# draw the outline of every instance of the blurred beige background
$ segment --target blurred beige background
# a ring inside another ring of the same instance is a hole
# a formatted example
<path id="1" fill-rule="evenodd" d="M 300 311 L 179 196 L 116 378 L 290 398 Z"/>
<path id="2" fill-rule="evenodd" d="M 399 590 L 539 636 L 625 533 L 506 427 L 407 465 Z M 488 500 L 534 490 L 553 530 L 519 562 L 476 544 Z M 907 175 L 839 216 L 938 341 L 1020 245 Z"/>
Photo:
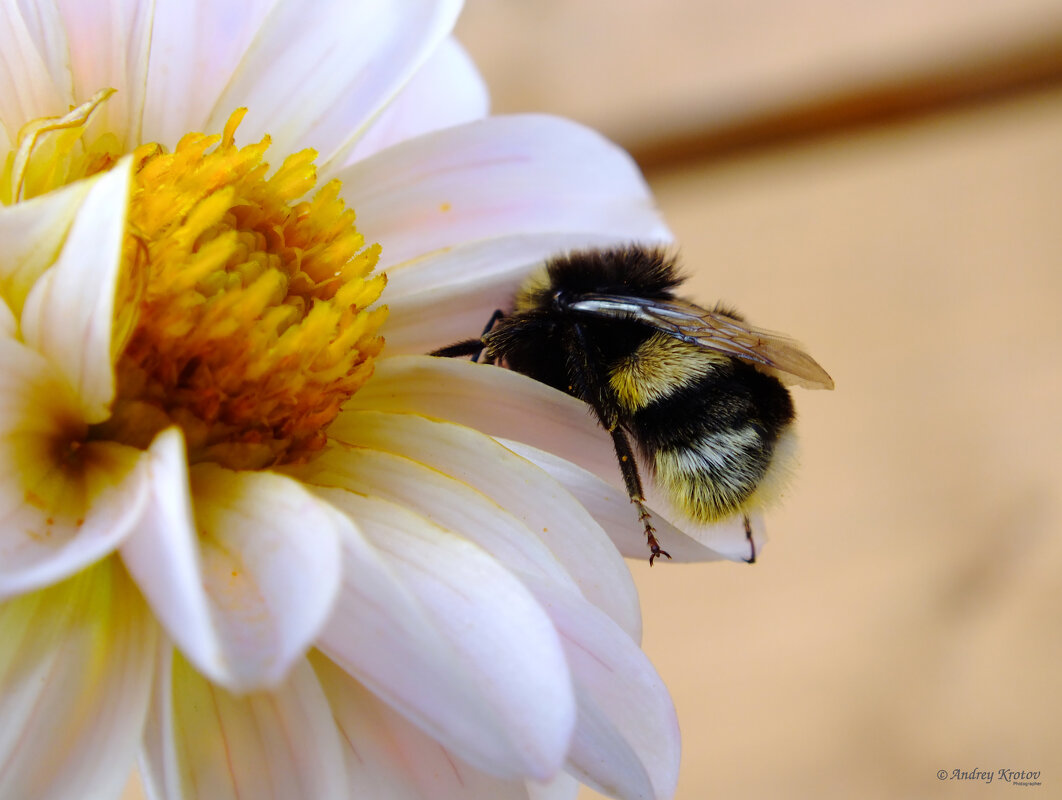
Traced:
<path id="1" fill-rule="evenodd" d="M 798 392 L 803 452 L 801 473 L 784 506 L 767 519 L 771 541 L 757 565 L 632 566 L 646 617 L 645 648 L 672 690 L 685 739 L 678 799 L 741 798 L 1062 797 L 1062 500 L 1062 422 L 1062 4 L 1055 0 L 900 0 L 896 2 L 683 0 L 469 0 L 458 33 L 491 85 L 495 111 L 546 110 L 584 121 L 630 149 L 643 165 L 682 250 L 697 300 L 733 302 L 755 322 L 799 337 L 838 382 L 835 393 Z M 1039 788 L 936 779 L 937 770 L 1040 770 Z"/>

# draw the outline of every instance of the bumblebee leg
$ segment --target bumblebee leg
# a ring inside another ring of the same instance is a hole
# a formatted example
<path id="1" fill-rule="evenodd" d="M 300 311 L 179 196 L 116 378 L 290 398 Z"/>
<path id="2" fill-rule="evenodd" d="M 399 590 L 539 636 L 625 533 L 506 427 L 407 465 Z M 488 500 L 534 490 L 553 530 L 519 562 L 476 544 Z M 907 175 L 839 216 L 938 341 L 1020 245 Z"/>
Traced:
<path id="1" fill-rule="evenodd" d="M 651 516 L 644 503 L 644 494 L 634 455 L 628 439 L 621 428 L 616 427 L 611 432 L 615 450 L 630 500 L 637 508 L 646 533 L 647 543 L 651 552 L 649 563 L 651 567 L 657 557 L 662 556 L 671 559 L 670 554 L 660 548 L 659 543 L 655 536 L 655 530 L 651 523 Z"/>
<path id="2" fill-rule="evenodd" d="M 429 355 L 441 357 L 459 357 L 469 355 L 472 362 L 478 362 L 485 345 L 484 338 L 488 332 L 492 329 L 497 321 L 505 316 L 504 312 L 500 309 L 496 309 L 493 313 L 479 338 L 463 340 L 450 345 L 430 352 Z M 493 359 L 488 358 L 487 363 L 493 363 Z"/>
<path id="3" fill-rule="evenodd" d="M 743 522 L 747 540 L 750 547 L 750 557 L 745 559 L 746 563 L 752 564 L 756 562 L 756 548 L 752 533 L 751 522 L 749 517 L 746 513 L 743 517 Z"/>
<path id="4" fill-rule="evenodd" d="M 504 312 L 500 309 L 496 309 L 493 313 L 481 334 L 481 338 L 491 331 L 497 321 L 505 316 Z"/>
<path id="5" fill-rule="evenodd" d="M 485 326 L 481 335 L 480 340 L 485 346 L 487 334 L 491 331 L 498 320 L 504 318 L 505 314 L 501 309 L 496 309 Z M 484 363 L 495 364 L 495 358 L 489 355 L 484 359 Z M 473 357 L 471 361 L 478 362 L 481 354 L 482 353 L 478 352 Z"/>
<path id="6" fill-rule="evenodd" d="M 604 373 L 599 354 L 588 340 L 579 324 L 572 324 L 567 345 L 569 356 L 569 377 L 572 383 L 568 391 L 590 405 L 602 427 L 610 433 L 629 498 L 639 511 L 639 518 L 644 526 L 648 546 L 651 552 L 649 562 L 651 567 L 657 557 L 662 556 L 671 559 L 670 554 L 660 548 L 645 500 L 637 465 L 630 443 L 621 425 L 622 415 L 607 391 L 608 379 Z"/>
<path id="7" fill-rule="evenodd" d="M 478 355 L 483 348 L 483 342 L 479 339 L 467 339 L 430 352 L 429 355 L 441 357 L 458 357 L 468 355 Z"/>

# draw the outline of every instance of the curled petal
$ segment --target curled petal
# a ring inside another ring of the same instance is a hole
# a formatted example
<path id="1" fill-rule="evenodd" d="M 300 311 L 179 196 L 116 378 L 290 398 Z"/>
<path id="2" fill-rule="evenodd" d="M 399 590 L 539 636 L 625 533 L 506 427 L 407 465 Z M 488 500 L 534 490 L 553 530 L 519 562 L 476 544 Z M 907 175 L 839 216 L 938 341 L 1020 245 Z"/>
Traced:
<path id="1" fill-rule="evenodd" d="M 152 797 L 170 800 L 221 800 L 247 798 L 258 800 L 326 800 L 349 797 L 339 737 L 327 700 L 310 665 L 300 659 L 284 682 L 272 690 L 236 695 L 212 684 L 171 648 L 158 671 L 141 759 L 141 770 Z"/>
<path id="2" fill-rule="evenodd" d="M 171 428 L 158 435 L 148 451 L 149 493 L 143 517 L 121 548 L 122 559 L 164 628 L 199 669 L 208 675 L 225 678 L 229 673 L 203 582 L 191 501 L 183 439 L 179 429 Z"/>
<path id="3" fill-rule="evenodd" d="M 203 580 L 234 679 L 228 683 L 237 689 L 276 684 L 305 651 L 325 623 L 339 590 L 341 571 L 339 529 L 350 523 L 291 479 L 271 473 L 235 472 L 205 462 L 191 469 L 191 482 L 203 569 Z"/>
<path id="4" fill-rule="evenodd" d="M 147 497 L 146 458 L 133 448 L 107 442 L 85 442 L 85 428 L 75 396 L 43 357 L 13 339 L 0 340 L 0 494 L 0 597 L 23 593 L 61 580 L 114 551 L 132 530 L 144 508 Z"/>
<path id="5" fill-rule="evenodd" d="M 158 630 L 141 598 L 116 559 L 107 559 L 61 584 L 0 604 L 0 797 L 37 799 L 117 796 L 128 778 L 147 712 Z"/>
<path id="6" fill-rule="evenodd" d="M 20 316 L 27 296 L 34 283 L 55 261 L 79 208 L 90 189 L 101 178 L 93 178 L 79 181 L 39 196 L 7 206 L 0 204 L 0 293 L 15 314 Z"/>
<path id="7" fill-rule="evenodd" d="M 189 484 L 181 436 L 175 428 L 158 436 L 151 449 L 152 491 L 143 521 L 122 547 L 122 557 L 169 634 L 196 667 L 213 681 L 235 691 L 276 685 L 322 627 L 338 590 L 340 569 L 337 530 L 347 521 L 290 479 L 267 473 L 239 473 L 204 464 L 194 468 Z"/>
<path id="8" fill-rule="evenodd" d="M 641 623 L 637 594 L 629 571 L 606 534 L 565 489 L 536 467 L 472 428 L 426 419 L 416 415 L 351 410 L 342 412 L 328 431 L 335 438 L 363 448 L 376 449 L 400 455 L 467 483 L 523 522 L 551 551 L 588 599 L 606 611 L 636 640 L 640 639 Z"/>
<path id="9" fill-rule="evenodd" d="M 575 711 L 567 667 L 552 624 L 521 583 L 475 545 L 396 505 L 337 489 L 320 489 L 320 493 L 354 520 L 366 538 L 349 530 L 344 537 L 344 582 L 334 615 L 319 640 L 320 650 L 433 738 L 473 766 L 501 778 L 547 778 L 555 773 L 566 755 Z"/>
<path id="10" fill-rule="evenodd" d="M 97 423 L 107 418 L 115 390 L 115 379 L 112 354 L 112 334 L 118 274 L 121 263 L 132 159 L 128 156 L 93 184 L 79 210 L 56 262 L 36 283 L 27 298 L 21 321 L 25 341 L 54 362 L 77 393 L 86 423 Z"/>
<path id="11" fill-rule="evenodd" d="M 445 359 L 416 356 L 401 356 L 379 360 L 373 379 L 352 398 L 351 408 L 371 408 L 392 412 L 432 415 L 470 426 L 493 436 L 522 442 L 559 457 L 597 475 L 622 492 L 624 484 L 608 436 L 593 419 L 585 403 L 516 372 L 455 359 Z M 730 560 L 745 560 L 750 550 L 741 520 L 729 520 L 717 525 L 696 525 L 677 514 L 650 481 L 646 481 L 646 497 L 655 519 L 666 520 L 705 547 Z M 758 527 L 753 533 L 758 545 L 763 544 L 762 521 L 758 515 L 753 521 Z"/>

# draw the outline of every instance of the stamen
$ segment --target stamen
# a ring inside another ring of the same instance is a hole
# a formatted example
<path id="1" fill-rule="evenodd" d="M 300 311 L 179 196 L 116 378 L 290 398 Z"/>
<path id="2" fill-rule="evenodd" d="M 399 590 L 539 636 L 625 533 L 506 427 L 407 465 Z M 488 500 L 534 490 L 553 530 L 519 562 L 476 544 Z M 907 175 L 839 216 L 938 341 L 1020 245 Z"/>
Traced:
<path id="1" fill-rule="evenodd" d="M 244 109 L 233 114 L 222 135 L 188 134 L 170 154 L 157 145 L 145 145 L 135 150 L 135 173 L 118 306 L 127 316 L 117 327 L 122 349 L 117 361 L 118 395 L 111 419 L 94 429 L 93 434 L 143 447 L 163 428 L 174 423 L 183 428 L 191 462 L 208 460 L 241 470 L 304 460 L 325 444 L 324 430 L 344 402 L 368 379 L 383 342 L 376 334 L 387 308 L 368 309 L 384 289 L 385 275 L 373 275 L 380 246 L 367 246 L 354 225 L 354 212 L 340 200 L 338 181 L 324 185 L 311 199 L 299 201 L 316 183 L 315 153 L 309 149 L 289 156 L 271 177 L 263 160 L 270 138 L 240 148 L 233 139 Z"/>

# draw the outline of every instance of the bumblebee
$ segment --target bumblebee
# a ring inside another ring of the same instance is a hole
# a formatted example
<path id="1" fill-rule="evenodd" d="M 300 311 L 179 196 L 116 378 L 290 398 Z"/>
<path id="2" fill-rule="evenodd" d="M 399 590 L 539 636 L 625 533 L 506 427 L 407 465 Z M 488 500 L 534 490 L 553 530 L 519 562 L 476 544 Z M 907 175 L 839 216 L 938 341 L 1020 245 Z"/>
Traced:
<path id="1" fill-rule="evenodd" d="M 720 306 L 709 311 L 674 295 L 684 279 L 665 250 L 630 245 L 623 248 L 574 252 L 551 260 L 527 278 L 517 292 L 512 313 L 495 312 L 481 338 L 465 340 L 436 351 L 432 355 L 480 357 L 529 376 L 586 402 L 611 437 L 628 494 L 644 526 L 652 564 L 658 556 L 671 556 L 660 547 L 647 509 L 632 440 L 655 480 L 674 505 L 697 523 L 712 523 L 742 513 L 752 561 L 756 559 L 748 511 L 763 504 L 781 488 L 792 451 L 793 402 L 784 382 L 832 390 L 832 378 L 790 338 L 748 325 L 736 311 Z"/>

